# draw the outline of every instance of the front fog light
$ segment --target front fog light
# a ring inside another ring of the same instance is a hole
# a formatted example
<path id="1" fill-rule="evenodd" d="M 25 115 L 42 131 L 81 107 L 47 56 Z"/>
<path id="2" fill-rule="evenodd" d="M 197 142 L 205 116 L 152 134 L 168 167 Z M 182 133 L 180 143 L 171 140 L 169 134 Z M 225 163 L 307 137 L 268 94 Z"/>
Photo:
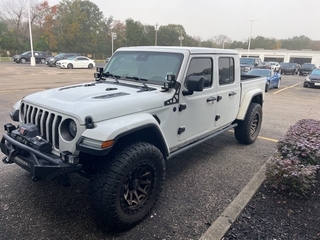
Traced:
<path id="1" fill-rule="evenodd" d="M 60 159 L 65 163 L 69 163 L 75 165 L 77 165 L 79 162 L 79 157 L 77 155 L 73 155 L 72 153 L 68 151 L 65 151 L 60 153 Z"/>

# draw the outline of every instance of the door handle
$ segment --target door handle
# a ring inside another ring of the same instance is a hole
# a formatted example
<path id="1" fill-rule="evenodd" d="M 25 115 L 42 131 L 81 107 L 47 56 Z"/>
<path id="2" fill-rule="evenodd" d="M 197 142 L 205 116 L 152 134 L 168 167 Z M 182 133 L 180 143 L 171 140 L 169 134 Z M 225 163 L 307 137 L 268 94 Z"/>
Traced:
<path id="1" fill-rule="evenodd" d="M 236 95 L 236 92 L 233 92 L 233 91 L 229 93 L 229 96 L 233 96 Z"/>
<path id="2" fill-rule="evenodd" d="M 214 97 L 210 97 L 205 101 L 209 102 L 213 102 L 217 100 L 218 99 Z"/>

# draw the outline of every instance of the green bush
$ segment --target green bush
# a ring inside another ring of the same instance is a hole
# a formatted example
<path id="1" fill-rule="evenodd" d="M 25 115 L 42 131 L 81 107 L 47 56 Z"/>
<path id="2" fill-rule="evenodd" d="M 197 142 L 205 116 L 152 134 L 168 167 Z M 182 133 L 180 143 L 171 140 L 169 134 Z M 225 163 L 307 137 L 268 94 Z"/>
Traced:
<path id="1" fill-rule="evenodd" d="M 299 196 L 307 196 L 315 181 L 317 169 L 319 169 L 320 157 L 320 121 L 309 119 L 303 119 L 298 121 L 295 125 L 291 126 L 283 138 L 278 143 L 276 152 L 267 164 L 266 173 L 266 182 L 275 190 L 284 194 Z"/>

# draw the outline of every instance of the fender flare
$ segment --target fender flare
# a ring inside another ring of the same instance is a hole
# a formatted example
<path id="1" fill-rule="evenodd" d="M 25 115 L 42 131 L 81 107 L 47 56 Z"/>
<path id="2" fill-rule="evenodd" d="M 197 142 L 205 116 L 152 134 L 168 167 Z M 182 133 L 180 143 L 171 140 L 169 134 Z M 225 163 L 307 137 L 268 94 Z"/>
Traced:
<path id="1" fill-rule="evenodd" d="M 254 89 L 245 93 L 245 94 L 242 99 L 238 114 L 236 118 L 238 120 L 244 120 L 248 109 L 251 102 L 259 103 L 262 107 L 263 101 L 263 94 L 260 89 Z"/>
<path id="2" fill-rule="evenodd" d="M 161 148 L 164 155 L 166 158 L 169 154 L 169 148 L 163 133 L 155 117 L 147 113 L 140 113 L 111 119 L 101 122 L 95 123 L 95 127 L 92 129 L 88 129 L 83 132 L 80 139 L 86 138 L 93 139 L 101 142 L 111 140 L 115 140 L 115 144 L 114 144 L 106 151 L 100 151 L 102 153 L 97 155 L 103 155 L 107 154 L 116 143 L 120 139 L 135 132 L 148 128 L 152 128 L 155 132 L 160 141 Z M 83 146 L 80 146 L 81 150 L 84 150 Z M 79 141 L 78 146 L 82 144 Z"/>

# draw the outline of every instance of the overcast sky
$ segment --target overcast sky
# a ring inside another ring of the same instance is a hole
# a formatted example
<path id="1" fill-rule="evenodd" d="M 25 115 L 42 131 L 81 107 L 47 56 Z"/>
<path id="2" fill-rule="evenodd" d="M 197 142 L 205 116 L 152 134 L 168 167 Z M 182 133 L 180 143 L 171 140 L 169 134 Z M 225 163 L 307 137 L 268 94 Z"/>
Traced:
<path id="1" fill-rule="evenodd" d="M 320 40 L 320 13 L 320 0 L 89 0 L 98 6 L 106 18 L 113 16 L 114 19 L 124 21 L 129 18 L 140 22 L 145 25 L 156 25 L 181 24 L 189 36 L 198 37 L 202 40 L 206 40 L 221 34 L 228 36 L 232 40 L 245 41 L 250 35 L 252 25 L 252 36 L 253 38 L 259 35 L 268 38 L 285 39 L 297 36 L 304 35 L 314 40 Z M 56 4 L 60 0 L 49 0 L 50 5 Z"/>

